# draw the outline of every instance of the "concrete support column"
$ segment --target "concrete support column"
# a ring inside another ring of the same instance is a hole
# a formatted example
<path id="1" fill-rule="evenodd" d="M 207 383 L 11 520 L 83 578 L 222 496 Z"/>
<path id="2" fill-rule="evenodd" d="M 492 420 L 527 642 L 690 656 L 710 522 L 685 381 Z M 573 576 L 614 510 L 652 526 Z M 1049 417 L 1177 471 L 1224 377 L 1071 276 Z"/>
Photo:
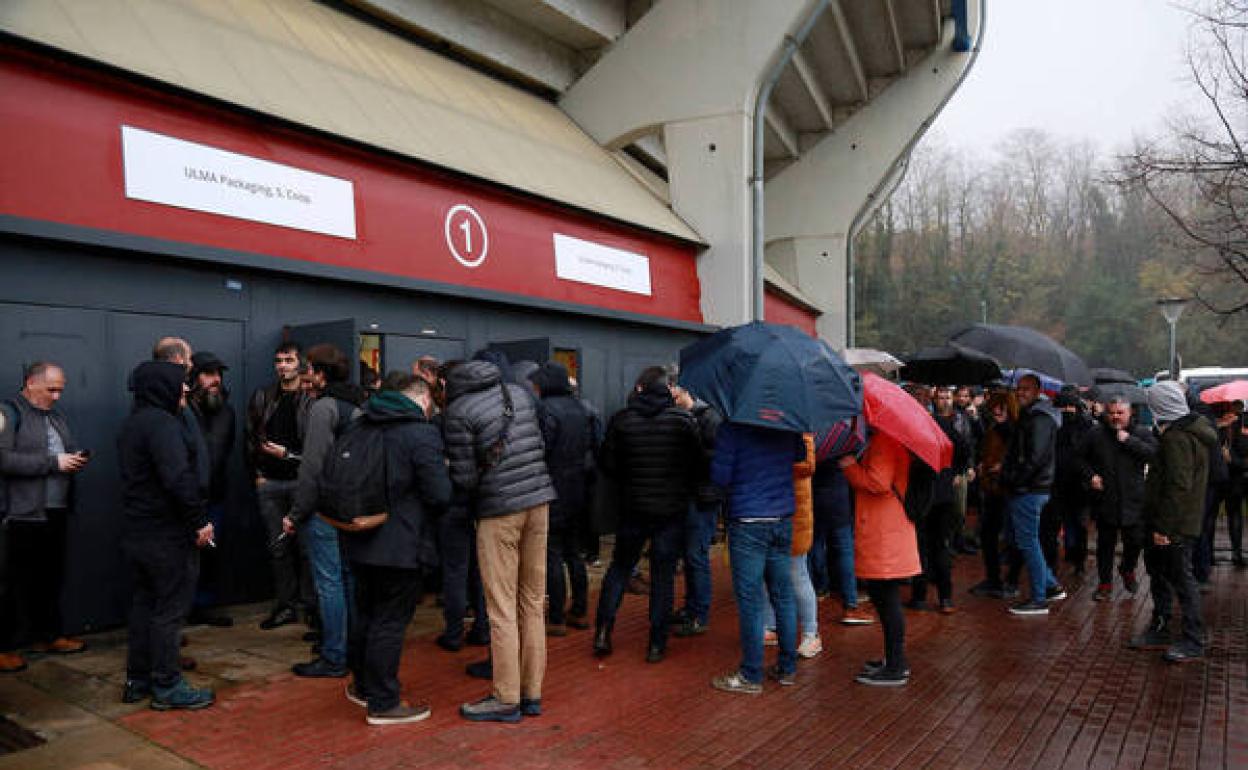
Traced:
<path id="1" fill-rule="evenodd" d="M 669 163 L 670 194 L 673 210 L 708 241 L 709 248 L 699 256 L 698 270 L 701 287 L 701 303 L 704 322 L 717 325 L 736 325 L 751 320 L 752 276 L 750 256 L 751 210 L 749 179 L 751 157 L 752 119 L 739 112 L 669 123 L 664 126 L 664 137 Z"/>
<path id="2" fill-rule="evenodd" d="M 842 350 L 847 346 L 847 315 L 839 310 L 847 306 L 848 301 L 846 237 L 843 233 L 826 235 L 785 238 L 767 243 L 766 260 L 784 277 L 798 287 L 817 306 L 824 311 L 817 320 L 817 334 L 835 349 Z"/>

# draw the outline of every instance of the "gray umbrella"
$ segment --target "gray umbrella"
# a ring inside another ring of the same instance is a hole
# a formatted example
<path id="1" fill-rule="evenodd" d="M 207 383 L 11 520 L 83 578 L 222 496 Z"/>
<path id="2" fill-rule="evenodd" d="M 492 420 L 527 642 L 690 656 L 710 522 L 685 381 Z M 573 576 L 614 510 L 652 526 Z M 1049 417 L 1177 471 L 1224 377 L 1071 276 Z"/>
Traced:
<path id="1" fill-rule="evenodd" d="M 949 337 L 949 342 L 981 352 L 994 358 L 1004 367 L 1021 367 L 1045 374 L 1066 383 L 1081 385 L 1094 385 L 1094 380 L 1087 366 L 1079 356 L 1047 336 L 1029 327 L 976 323 L 962 328 Z"/>
<path id="2" fill-rule="evenodd" d="M 1094 379 L 1097 384 L 1108 383 L 1124 383 L 1135 385 L 1138 383 L 1138 379 L 1129 373 L 1123 370 L 1111 368 L 1093 368 L 1090 370 Z"/>

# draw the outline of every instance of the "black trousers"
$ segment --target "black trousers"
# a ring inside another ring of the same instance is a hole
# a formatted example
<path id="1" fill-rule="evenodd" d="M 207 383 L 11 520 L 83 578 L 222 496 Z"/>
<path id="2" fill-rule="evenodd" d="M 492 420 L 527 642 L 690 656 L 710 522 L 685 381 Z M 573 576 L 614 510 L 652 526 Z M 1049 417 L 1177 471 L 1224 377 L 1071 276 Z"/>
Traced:
<path id="1" fill-rule="evenodd" d="M 1059 563 L 1059 534 L 1063 521 L 1063 504 L 1051 497 L 1041 512 L 1039 532 L 1039 540 L 1046 563 L 1050 570 L 1056 575 Z"/>
<path id="2" fill-rule="evenodd" d="M 908 667 L 904 651 L 905 623 L 900 596 L 900 586 L 903 580 L 866 580 L 867 590 L 880 620 L 885 643 L 884 658 L 886 670 L 899 673 Z"/>
<path id="3" fill-rule="evenodd" d="M 43 522 L 9 521 L 4 524 L 5 529 L 8 594 L 8 607 L 0 621 L 7 632 L 0 641 L 0 648 L 16 649 L 27 644 L 53 641 L 63 633 L 60 607 L 65 568 L 67 513 L 64 509 L 51 509 L 46 512 L 47 520 Z"/>
<path id="4" fill-rule="evenodd" d="M 439 550 L 442 563 L 442 589 L 444 624 L 444 634 L 451 639 L 458 639 L 464 635 L 463 617 L 470 602 L 474 612 L 474 635 L 488 635 L 489 622 L 477 560 L 475 542 L 475 525 L 468 516 L 454 515 L 448 512 L 443 514 L 438 523 Z"/>
<path id="5" fill-rule="evenodd" d="M 579 554 L 581 540 L 576 526 L 569 521 L 549 528 L 547 551 L 547 591 L 549 599 L 549 622 L 556 625 L 565 623 L 567 612 L 584 617 L 587 613 L 588 593 L 588 578 L 584 561 Z M 569 582 L 571 590 L 571 605 L 566 604 Z M 568 576 L 565 580 L 564 568 L 566 564 Z"/>
<path id="6" fill-rule="evenodd" d="M 1192 559 L 1195 542 L 1192 538 L 1176 538 L 1170 545 L 1164 546 L 1149 545 L 1145 550 L 1145 562 L 1150 578 L 1150 585 L 1153 601 L 1153 619 L 1155 624 L 1163 626 L 1168 625 L 1172 612 L 1174 599 L 1178 598 L 1182 619 L 1182 636 L 1185 643 L 1203 648 L 1203 625 L 1201 614 L 1199 590 L 1192 571 Z"/>
<path id="7" fill-rule="evenodd" d="M 412 618 L 421 593 L 421 578 L 419 570 L 369 565 L 353 561 L 351 565 L 355 588 L 356 622 L 349 630 L 348 647 L 348 663 L 354 675 L 357 691 L 367 699 L 369 712 L 380 713 L 398 706 L 400 702 L 400 683 L 398 677 L 405 632 Z"/>
<path id="8" fill-rule="evenodd" d="M 127 679 L 148 682 L 155 688 L 171 688 L 180 681 L 179 651 L 182 626 L 191 607 L 198 575 L 199 555 L 188 534 L 128 534 L 123 540 L 123 550 L 133 571 L 133 596 L 129 622 Z"/>
<path id="9" fill-rule="evenodd" d="M 1005 505 L 1006 501 L 1005 497 L 984 495 L 980 510 L 980 547 L 985 570 L 985 580 L 996 587 L 1002 585 L 1001 574 L 1001 539 L 1006 521 Z M 1007 551 L 1009 566 L 1006 585 L 1017 586 L 1022 566 L 1022 557 L 1013 545 L 1007 545 Z"/>
<path id="10" fill-rule="evenodd" d="M 631 514 L 622 518 L 617 529 L 612 561 L 603 580 L 595 622 L 598 627 L 612 628 L 627 585 L 634 569 L 640 560 L 646 541 L 650 542 L 650 594 L 649 609 L 650 629 L 649 644 L 660 647 L 666 646 L 674 598 L 674 579 L 676 563 L 684 551 L 685 516 L 649 518 L 642 514 Z"/>
<path id="11" fill-rule="evenodd" d="M 1101 520 L 1097 522 L 1097 534 L 1096 555 L 1099 584 L 1112 584 L 1115 550 L 1120 538 L 1123 549 L 1119 570 L 1122 574 L 1132 573 L 1136 570 L 1140 555 L 1145 543 L 1146 533 L 1143 524 L 1121 526 Z"/>
<path id="12" fill-rule="evenodd" d="M 952 537 L 957 528 L 957 512 L 953 501 L 935 503 L 917 527 L 918 543 L 923 573 L 912 579 L 911 601 L 926 601 L 928 582 L 935 583 L 941 601 L 952 601 L 951 569 L 952 565 Z"/>

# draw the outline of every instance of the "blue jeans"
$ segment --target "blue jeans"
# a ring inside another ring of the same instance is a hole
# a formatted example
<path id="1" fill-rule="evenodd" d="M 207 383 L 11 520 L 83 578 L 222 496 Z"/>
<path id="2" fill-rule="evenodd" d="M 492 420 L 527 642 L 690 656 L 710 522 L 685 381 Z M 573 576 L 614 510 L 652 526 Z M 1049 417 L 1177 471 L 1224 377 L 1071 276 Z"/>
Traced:
<path id="1" fill-rule="evenodd" d="M 817 597 L 809 574 L 806 555 L 790 557 L 791 565 L 790 576 L 792 583 L 795 602 L 798 630 L 804 635 L 814 635 L 818 633 L 818 612 Z M 766 602 L 766 616 L 765 629 L 776 631 L 776 617 L 775 610 L 765 594 L 762 599 Z"/>
<path id="2" fill-rule="evenodd" d="M 842 595 L 845 608 L 854 608 L 858 606 L 857 584 L 854 559 L 854 534 L 852 517 L 842 520 L 837 520 L 829 530 L 828 552 L 836 562 L 830 565 L 830 573 L 836 576 L 836 585 Z"/>
<path id="3" fill-rule="evenodd" d="M 703 625 L 708 623 L 712 591 L 710 555 L 710 547 L 714 535 L 718 511 L 717 507 L 703 507 L 695 504 L 690 506 L 686 521 L 684 564 L 686 592 L 686 602 L 685 611 L 688 617 Z"/>
<path id="4" fill-rule="evenodd" d="M 650 541 L 650 599 L 649 608 L 650 630 L 650 645 L 665 649 L 669 630 L 669 620 L 673 607 L 675 566 L 684 548 L 684 518 L 677 516 L 665 518 L 648 518 L 644 514 L 626 514 L 619 524 L 611 563 L 603 580 L 596 617 L 596 627 L 612 628 L 627 584 L 640 559 L 645 542 Z"/>
<path id="5" fill-rule="evenodd" d="M 331 664 L 345 665 L 347 658 L 347 634 L 349 618 L 353 603 L 353 586 L 348 564 L 341 555 L 337 530 L 314 514 L 302 527 L 300 535 L 304 539 L 318 599 L 322 625 L 321 657 Z"/>
<path id="6" fill-rule="evenodd" d="M 1047 589 L 1056 586 L 1057 582 L 1045 560 L 1039 541 L 1039 533 L 1041 512 L 1049 499 L 1049 495 L 1042 493 L 1012 495 L 1007 502 L 1007 511 L 1013 534 L 1015 544 L 1023 558 L 1031 586 L 1031 602 L 1045 602 Z"/>
<path id="7" fill-rule="evenodd" d="M 774 521 L 744 523 L 733 519 L 728 525 L 730 557 L 734 594 L 738 606 L 740 643 L 742 651 L 742 659 L 739 669 L 740 675 L 749 682 L 761 683 L 763 679 L 764 647 L 763 640 L 765 605 L 764 586 L 777 615 L 777 631 L 780 648 L 778 664 L 783 673 L 791 673 L 796 670 L 797 620 L 791 577 L 792 519 L 786 518 Z"/>

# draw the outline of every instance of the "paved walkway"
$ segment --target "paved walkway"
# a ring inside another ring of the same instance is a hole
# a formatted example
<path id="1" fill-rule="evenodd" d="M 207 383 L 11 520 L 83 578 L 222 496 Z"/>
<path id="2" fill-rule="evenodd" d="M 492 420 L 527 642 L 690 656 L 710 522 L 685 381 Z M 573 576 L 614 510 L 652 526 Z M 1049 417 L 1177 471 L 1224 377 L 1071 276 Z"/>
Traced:
<path id="1" fill-rule="evenodd" d="M 726 572 L 717 557 L 716 600 L 711 632 L 700 639 L 674 639 L 662 665 L 644 664 L 645 597 L 627 596 L 616 633 L 616 654 L 602 663 L 591 656 L 589 631 L 550 641 L 544 716 L 515 725 L 468 725 L 455 713 L 458 703 L 484 695 L 484 683 L 465 677 L 462 665 L 483 656 L 479 647 L 451 655 L 431 644 L 437 611 L 423 607 L 414 625 L 402 672 L 406 696 L 431 702 L 435 714 L 423 724 L 379 728 L 366 727 L 361 711 L 342 696 L 342 680 L 297 680 L 286 669 L 305 654 L 297 626 L 261 633 L 254 626 L 262 608 L 240 608 L 245 623 L 233 629 L 190 629 L 190 651 L 202 661 L 196 678 L 219 686 L 219 704 L 203 713 L 160 713 L 119 704 L 121 636 L 101 635 L 89 654 L 39 661 L 23 674 L 0 679 L 0 711 L 50 737 L 49 745 L 0 757 L 0 770 L 11 768 L 282 768 L 624 768 L 801 767 L 828 768 L 1248 768 L 1248 573 L 1219 565 L 1204 607 L 1212 638 L 1207 661 L 1179 667 L 1163 663 L 1157 654 L 1125 650 L 1123 642 L 1147 621 L 1147 586 L 1134 598 L 1119 589 L 1111 602 L 1094 603 L 1091 585 L 1079 586 L 1047 619 L 1010 617 L 1001 602 L 970 597 L 964 589 L 976 579 L 977 559 L 961 556 L 956 567 L 957 614 L 907 613 L 909 648 L 914 674 L 910 686 L 897 690 L 865 688 L 851 681 L 856 668 L 882 646 L 878 626 L 849 628 L 833 623 L 838 604 L 821 602 L 825 654 L 800 664 L 797 686 L 783 689 L 771 682 L 761 697 L 714 692 L 708 680 L 736 664 L 735 617 Z"/>

